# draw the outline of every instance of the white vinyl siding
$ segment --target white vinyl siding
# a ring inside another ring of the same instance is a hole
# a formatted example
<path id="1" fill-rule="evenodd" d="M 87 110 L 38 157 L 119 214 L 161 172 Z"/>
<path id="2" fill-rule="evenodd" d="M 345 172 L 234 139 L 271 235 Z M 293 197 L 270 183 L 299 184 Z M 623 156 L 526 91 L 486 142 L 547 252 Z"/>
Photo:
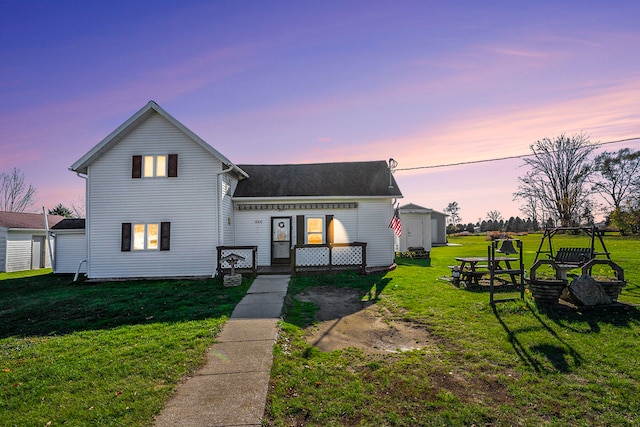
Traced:
<path id="1" fill-rule="evenodd" d="M 39 239 L 44 238 L 44 245 L 41 246 L 40 256 L 44 263 L 45 269 L 51 266 L 47 240 L 43 237 L 47 234 L 43 229 L 41 232 L 30 230 L 11 229 L 6 231 L 6 244 L 4 245 L 6 253 L 6 271 L 9 272 L 31 270 L 33 258 L 33 240 L 34 236 Z"/>
<path id="2" fill-rule="evenodd" d="M 9 272 L 31 270 L 32 250 L 32 235 L 30 234 L 17 233 L 9 231 L 7 243 L 7 271 Z"/>
<path id="3" fill-rule="evenodd" d="M 334 243 L 367 242 L 367 266 L 390 266 L 394 261 L 393 232 L 387 227 L 393 211 L 390 199 L 350 199 L 349 202 L 358 202 L 358 208 L 340 209 L 328 209 L 286 210 L 282 211 L 272 210 L 235 210 L 235 245 L 241 246 L 248 245 L 258 245 L 258 265 L 270 265 L 271 237 L 271 217 L 277 216 L 284 217 L 291 217 L 293 226 L 291 239 L 294 246 L 297 239 L 296 216 L 301 215 L 311 218 L 324 217 L 329 214 L 334 216 Z M 303 203 L 310 200 L 287 199 L 274 202 Z M 314 203 L 329 203 L 338 201 L 329 199 L 324 200 L 314 199 Z M 251 203 L 261 203 L 259 200 Z M 237 199 L 236 203 L 243 203 Z"/>
<path id="4" fill-rule="evenodd" d="M 213 273 L 216 263 L 216 255 L 218 214 L 216 188 L 217 173 L 222 170 L 222 163 L 158 114 L 154 114 L 88 167 L 88 223 L 90 264 L 88 274 L 89 278 L 189 276 L 207 276 Z M 171 222 L 171 251 L 141 251 L 121 252 L 121 229 L 124 222 L 136 224 Z M 159 152 L 179 154 L 180 172 L 176 179 L 131 179 L 131 159 L 134 154 Z"/>
<path id="5" fill-rule="evenodd" d="M 284 216 L 282 212 L 272 211 L 240 211 L 236 210 L 234 214 L 234 225 L 235 241 L 234 245 L 239 246 L 258 246 L 257 257 L 257 264 L 267 266 L 271 264 L 270 252 L 271 250 L 271 216 Z M 289 216 L 288 212 L 286 216 Z"/>
<path id="6" fill-rule="evenodd" d="M 7 229 L 0 226 L 0 272 L 4 272 L 7 271 L 7 257 L 6 259 L 7 251 Z"/>
<path id="7" fill-rule="evenodd" d="M 233 209 L 232 196 L 237 186 L 238 181 L 227 175 L 225 175 L 222 181 L 222 215 L 223 237 L 223 245 L 233 245 L 235 241 L 234 226 L 234 213 Z"/>
<path id="8" fill-rule="evenodd" d="M 394 233 L 388 226 L 394 211 L 390 199 L 380 199 L 374 200 L 359 201 L 358 212 L 358 241 L 367 242 L 367 266 L 387 266 L 393 264 L 395 259 L 394 242 Z"/>
<path id="9" fill-rule="evenodd" d="M 56 264 L 55 273 L 76 273 L 81 261 L 87 259 L 86 250 L 86 240 L 84 231 L 80 232 L 56 232 L 55 257 Z M 86 273 L 87 269 L 86 262 L 82 266 L 81 273 Z"/>

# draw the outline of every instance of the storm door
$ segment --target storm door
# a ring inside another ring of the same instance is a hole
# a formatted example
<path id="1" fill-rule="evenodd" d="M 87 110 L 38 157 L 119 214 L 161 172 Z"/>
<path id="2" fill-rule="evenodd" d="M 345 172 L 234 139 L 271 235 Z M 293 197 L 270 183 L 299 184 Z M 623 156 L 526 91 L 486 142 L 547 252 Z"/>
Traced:
<path id="1" fill-rule="evenodd" d="M 272 217 L 271 222 L 271 236 L 272 234 L 271 242 L 271 264 L 286 264 L 290 263 L 291 239 L 291 217 Z"/>

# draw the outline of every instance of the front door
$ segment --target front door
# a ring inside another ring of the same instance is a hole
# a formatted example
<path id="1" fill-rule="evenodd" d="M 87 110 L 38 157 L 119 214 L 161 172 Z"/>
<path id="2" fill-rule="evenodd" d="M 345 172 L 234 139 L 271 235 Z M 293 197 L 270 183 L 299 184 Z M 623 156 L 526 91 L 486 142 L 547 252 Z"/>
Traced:
<path id="1" fill-rule="evenodd" d="M 272 264 L 286 264 L 290 263 L 291 239 L 291 217 L 272 217 L 271 236 L 271 260 Z"/>

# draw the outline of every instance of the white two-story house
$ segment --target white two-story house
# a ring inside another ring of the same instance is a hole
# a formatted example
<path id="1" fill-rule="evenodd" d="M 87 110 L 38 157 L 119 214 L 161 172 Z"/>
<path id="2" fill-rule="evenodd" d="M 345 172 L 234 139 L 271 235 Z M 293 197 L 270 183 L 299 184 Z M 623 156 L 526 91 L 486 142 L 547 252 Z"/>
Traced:
<path id="1" fill-rule="evenodd" d="M 394 237 L 388 225 L 393 213 L 393 202 L 402 195 L 385 161 L 314 164 L 310 165 L 236 165 L 157 105 L 152 100 L 69 168 L 86 181 L 86 214 L 85 231 L 87 276 L 92 279 L 154 277 L 209 276 L 215 273 L 218 246 L 257 246 L 257 265 L 285 264 L 291 262 L 292 248 L 296 245 L 366 242 L 366 262 L 369 267 L 390 266 L 394 260 Z"/>

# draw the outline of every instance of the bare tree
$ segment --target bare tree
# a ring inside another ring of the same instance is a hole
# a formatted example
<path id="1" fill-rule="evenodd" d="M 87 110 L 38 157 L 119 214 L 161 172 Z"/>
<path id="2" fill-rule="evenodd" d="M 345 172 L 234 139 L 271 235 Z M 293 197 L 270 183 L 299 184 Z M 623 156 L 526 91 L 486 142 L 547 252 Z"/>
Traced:
<path id="1" fill-rule="evenodd" d="M 35 188 L 30 184 L 26 187 L 24 173 L 14 167 L 10 174 L 4 173 L 0 173 L 0 211 L 23 212 L 35 203 Z"/>
<path id="2" fill-rule="evenodd" d="M 592 170 L 590 156 L 595 147 L 585 134 L 578 134 L 567 137 L 563 134 L 553 139 L 546 138 L 537 141 L 530 146 L 532 156 L 524 158 L 525 163 L 531 170 L 519 179 L 518 191 L 514 194 L 514 198 L 525 200 L 532 198 L 539 200 L 546 211 L 552 213 L 562 226 L 577 224 L 590 195 L 590 188 L 586 185 Z"/>
<path id="3" fill-rule="evenodd" d="M 494 222 L 499 222 L 504 219 L 503 218 L 499 210 L 492 210 L 488 212 L 487 213 L 487 219 Z"/>
<path id="4" fill-rule="evenodd" d="M 448 214 L 449 216 L 447 220 L 448 220 L 449 224 L 454 226 L 458 225 L 461 221 L 461 218 L 459 214 L 460 208 L 457 202 L 450 202 L 446 208 L 444 208 L 444 212 Z"/>
<path id="5" fill-rule="evenodd" d="M 85 218 L 86 212 L 86 206 L 85 199 L 82 195 L 76 199 L 77 203 L 72 203 L 71 208 L 74 214 L 75 218 Z"/>
<path id="6" fill-rule="evenodd" d="M 640 151 L 633 152 L 628 148 L 624 148 L 615 153 L 606 151 L 597 156 L 594 161 L 594 166 L 596 174 L 593 186 L 593 190 L 602 195 L 605 200 L 614 210 L 620 209 L 629 198 L 637 194 L 640 189 Z"/>

